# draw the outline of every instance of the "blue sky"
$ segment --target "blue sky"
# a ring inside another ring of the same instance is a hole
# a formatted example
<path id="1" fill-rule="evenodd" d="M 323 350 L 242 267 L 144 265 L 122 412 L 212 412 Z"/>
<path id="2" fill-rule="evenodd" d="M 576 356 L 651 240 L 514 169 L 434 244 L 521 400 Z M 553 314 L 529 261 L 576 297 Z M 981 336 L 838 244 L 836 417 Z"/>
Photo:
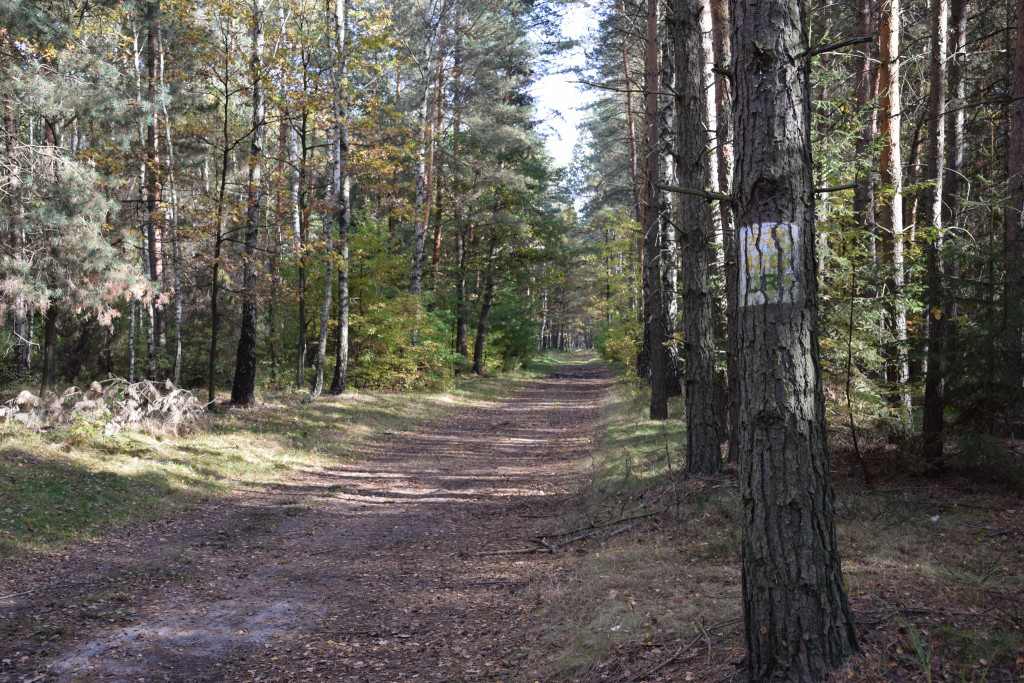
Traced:
<path id="1" fill-rule="evenodd" d="M 538 80 L 532 89 L 539 116 L 544 121 L 539 130 L 545 135 L 547 147 L 557 166 L 567 166 L 571 160 L 573 149 L 578 139 L 577 126 L 585 113 L 578 108 L 592 100 L 592 96 L 575 83 L 576 77 L 573 73 L 555 73 Z M 569 38 L 586 39 L 597 23 L 591 7 L 596 0 L 584 0 L 563 8 L 562 33 Z M 583 45 L 560 58 L 558 65 L 568 67 L 583 65 L 584 60 Z"/>

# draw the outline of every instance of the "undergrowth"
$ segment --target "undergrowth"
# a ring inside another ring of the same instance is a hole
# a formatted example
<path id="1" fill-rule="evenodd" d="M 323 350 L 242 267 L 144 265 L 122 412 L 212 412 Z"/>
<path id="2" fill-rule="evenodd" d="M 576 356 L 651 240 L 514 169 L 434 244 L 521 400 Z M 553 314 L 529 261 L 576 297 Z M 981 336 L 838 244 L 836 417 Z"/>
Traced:
<path id="1" fill-rule="evenodd" d="M 596 523 L 614 529 L 616 519 L 627 520 L 653 512 L 623 534 L 596 536 L 564 557 L 559 572 L 537 589 L 537 601 L 547 606 L 535 630 L 534 665 L 544 680 L 725 680 L 744 677 L 740 564 L 740 503 L 735 468 L 727 464 L 723 477 L 689 480 L 682 475 L 684 434 L 681 402 L 672 405 L 668 422 L 646 420 L 647 390 L 621 378 L 612 389 L 605 426 L 568 523 L 577 528 Z M 1024 679 L 1024 505 L 1004 489 L 977 488 L 965 480 L 890 481 L 867 490 L 859 480 L 838 476 L 836 502 L 839 549 L 863 652 L 834 674 L 835 680 L 880 681 L 1008 681 Z"/>

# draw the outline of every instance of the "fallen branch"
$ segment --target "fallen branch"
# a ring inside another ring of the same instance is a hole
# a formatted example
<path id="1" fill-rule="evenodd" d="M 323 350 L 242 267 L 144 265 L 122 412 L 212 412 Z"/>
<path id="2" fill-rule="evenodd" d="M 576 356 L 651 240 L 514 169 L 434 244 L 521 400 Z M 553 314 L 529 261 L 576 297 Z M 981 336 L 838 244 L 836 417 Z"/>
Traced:
<path id="1" fill-rule="evenodd" d="M 670 657 L 658 665 L 630 679 L 633 681 L 640 681 L 662 670 L 676 662 L 681 656 L 697 644 L 703 638 L 703 634 L 701 634 L 679 649 Z M 617 679 L 616 683 L 627 679 L 624 676 Z"/>
<path id="2" fill-rule="evenodd" d="M 582 532 L 598 530 L 614 525 L 650 517 L 661 513 L 662 509 L 652 512 L 634 516 L 612 520 L 595 524 L 592 524 L 588 527 L 577 528 L 565 531 L 544 534 L 534 538 L 556 538 L 570 535 Z"/>
<path id="3" fill-rule="evenodd" d="M 490 551 L 481 551 L 473 553 L 476 556 L 505 555 L 510 554 L 528 554 L 540 552 L 542 548 L 523 548 L 521 549 L 510 549 Z"/>
<path id="4" fill-rule="evenodd" d="M 39 588 L 35 588 L 24 591 L 10 594 L 2 596 L 0 596 L 0 600 L 4 600 L 25 595 L 30 594 L 36 592 Z"/>
<path id="5" fill-rule="evenodd" d="M 622 527 L 612 532 L 605 536 L 603 540 L 607 541 L 609 539 L 620 534 L 630 530 L 638 526 L 639 522 L 635 522 L 635 523 Z"/>

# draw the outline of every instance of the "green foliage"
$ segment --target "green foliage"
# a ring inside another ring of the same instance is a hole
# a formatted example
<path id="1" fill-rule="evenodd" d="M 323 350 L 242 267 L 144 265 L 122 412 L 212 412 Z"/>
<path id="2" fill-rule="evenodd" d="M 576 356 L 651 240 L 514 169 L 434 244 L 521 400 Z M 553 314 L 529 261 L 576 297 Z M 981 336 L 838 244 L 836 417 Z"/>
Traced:
<path id="1" fill-rule="evenodd" d="M 641 346 L 643 330 L 638 320 L 632 317 L 623 316 L 599 324 L 594 336 L 595 346 L 601 358 L 611 363 L 624 367 L 629 367 L 634 365 Z"/>
<path id="2" fill-rule="evenodd" d="M 450 324 L 445 315 L 437 312 L 428 312 L 424 302 L 406 294 L 379 301 L 352 315 L 350 331 L 354 365 L 349 378 L 356 387 L 391 390 L 435 390 L 450 389 L 454 384 L 454 371 L 457 355 L 451 351 Z M 414 330 L 417 337 L 417 343 L 413 344 Z"/>
<path id="3" fill-rule="evenodd" d="M 490 315 L 490 327 L 488 341 L 493 351 L 501 360 L 501 369 L 506 372 L 514 369 L 518 366 L 523 367 L 528 365 L 536 351 L 539 326 L 534 315 L 533 307 L 528 299 L 515 292 L 510 292 L 496 301 Z"/>

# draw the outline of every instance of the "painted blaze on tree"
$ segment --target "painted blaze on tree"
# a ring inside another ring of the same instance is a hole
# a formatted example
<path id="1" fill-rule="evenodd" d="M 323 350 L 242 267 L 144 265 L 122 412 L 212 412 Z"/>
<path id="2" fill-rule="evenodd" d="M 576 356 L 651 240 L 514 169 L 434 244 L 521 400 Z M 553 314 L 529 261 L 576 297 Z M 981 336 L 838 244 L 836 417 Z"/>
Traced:
<path id="1" fill-rule="evenodd" d="M 827 453 L 823 395 L 819 359 L 813 189 L 811 167 L 806 5 L 792 0 L 731 0 L 734 86 L 735 137 L 736 261 L 740 265 L 737 328 L 739 413 L 739 448 L 743 526 L 742 554 L 744 615 L 750 680 L 818 680 L 857 649 L 854 622 L 844 589 L 835 533 L 833 493 Z"/>

